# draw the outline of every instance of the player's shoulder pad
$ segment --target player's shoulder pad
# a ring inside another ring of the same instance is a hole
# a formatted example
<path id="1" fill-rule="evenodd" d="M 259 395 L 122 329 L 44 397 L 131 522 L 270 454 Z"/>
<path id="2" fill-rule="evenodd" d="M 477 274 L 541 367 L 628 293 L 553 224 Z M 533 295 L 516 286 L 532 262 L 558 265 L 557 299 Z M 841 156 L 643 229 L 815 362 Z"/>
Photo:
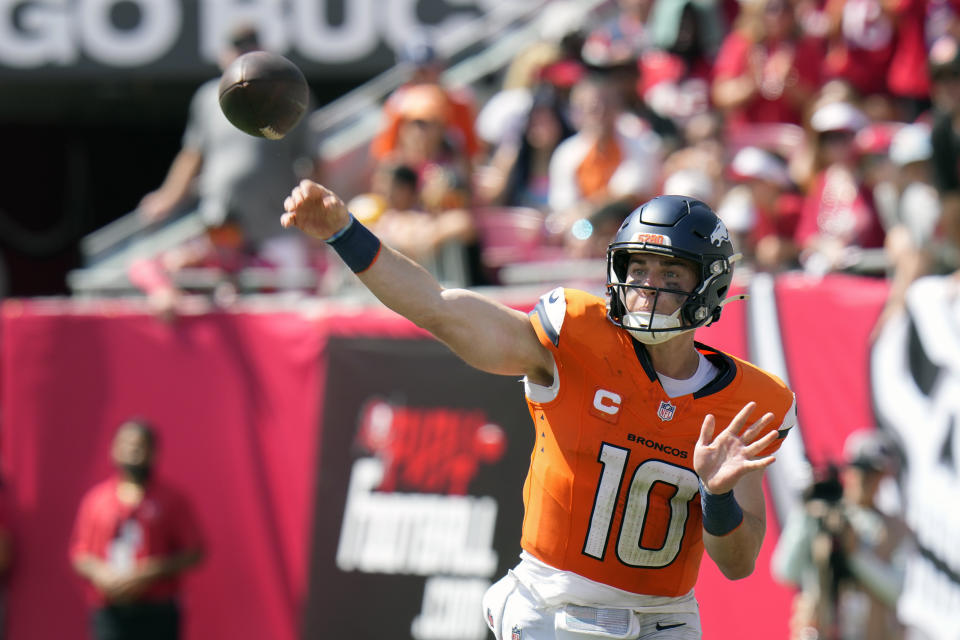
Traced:
<path id="1" fill-rule="evenodd" d="M 554 345 L 558 347 L 560 332 L 566 315 L 567 303 L 564 287 L 560 286 L 541 296 L 534 310 L 546 335 Z"/>

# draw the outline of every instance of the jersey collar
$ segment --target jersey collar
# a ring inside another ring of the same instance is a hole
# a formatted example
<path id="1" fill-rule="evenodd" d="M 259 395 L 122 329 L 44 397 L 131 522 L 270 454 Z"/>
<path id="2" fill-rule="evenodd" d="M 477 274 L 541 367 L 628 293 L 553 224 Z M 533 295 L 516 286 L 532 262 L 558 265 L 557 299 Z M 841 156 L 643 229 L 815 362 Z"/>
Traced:
<path id="1" fill-rule="evenodd" d="M 695 347 L 700 351 L 718 368 L 719 372 L 713 380 L 693 394 L 693 398 L 698 399 L 719 392 L 728 386 L 736 376 L 736 366 L 732 358 L 725 353 L 699 342 L 695 342 Z M 642 343 L 631 337 L 636 356 L 649 381 L 659 385 L 660 381 L 651 361 L 648 351 Z"/>

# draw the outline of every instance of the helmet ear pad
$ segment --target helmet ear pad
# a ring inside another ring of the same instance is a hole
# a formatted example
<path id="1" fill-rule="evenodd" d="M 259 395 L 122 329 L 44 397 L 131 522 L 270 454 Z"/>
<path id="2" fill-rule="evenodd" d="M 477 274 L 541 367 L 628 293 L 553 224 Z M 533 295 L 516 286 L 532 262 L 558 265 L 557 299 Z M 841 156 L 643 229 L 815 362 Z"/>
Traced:
<path id="1" fill-rule="evenodd" d="M 682 315 L 684 321 L 692 326 L 698 326 L 707 325 L 719 319 L 723 302 L 726 297 L 732 277 L 729 264 L 717 268 L 726 268 L 726 273 L 716 274 L 711 273 L 709 268 L 700 270 L 708 273 L 701 273 L 700 283 L 683 306 Z"/>

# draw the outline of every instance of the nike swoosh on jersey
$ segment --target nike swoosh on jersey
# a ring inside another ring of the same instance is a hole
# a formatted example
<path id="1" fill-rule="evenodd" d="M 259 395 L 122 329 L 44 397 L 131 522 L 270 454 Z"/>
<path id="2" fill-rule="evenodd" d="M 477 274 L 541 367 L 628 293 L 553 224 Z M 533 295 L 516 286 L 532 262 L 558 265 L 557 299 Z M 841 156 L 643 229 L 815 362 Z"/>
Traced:
<path id="1" fill-rule="evenodd" d="M 665 624 L 658 622 L 656 624 L 656 629 L 659 631 L 670 629 L 683 626 L 687 623 L 675 623 Z"/>

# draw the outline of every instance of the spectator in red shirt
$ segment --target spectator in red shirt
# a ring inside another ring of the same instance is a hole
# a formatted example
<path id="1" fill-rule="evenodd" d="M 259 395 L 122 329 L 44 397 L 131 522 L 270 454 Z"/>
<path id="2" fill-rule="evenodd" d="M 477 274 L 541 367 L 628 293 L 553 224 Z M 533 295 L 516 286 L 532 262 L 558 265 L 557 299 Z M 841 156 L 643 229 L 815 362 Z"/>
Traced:
<path id="1" fill-rule="evenodd" d="M 654 5 L 649 24 L 653 46 L 644 52 L 638 62 L 640 73 L 637 92 L 654 113 L 673 122 L 681 132 L 692 122 L 710 111 L 710 80 L 714 57 L 722 37 L 719 13 L 713 4 L 688 0 L 660 0 Z"/>
<path id="2" fill-rule="evenodd" d="M 861 97 L 887 93 L 887 76 L 896 41 L 896 28 L 889 5 L 894 4 L 888 0 L 827 0 L 825 11 L 831 26 L 828 36 L 828 44 L 823 70 L 827 78 L 841 78 L 850 83 Z"/>
<path id="3" fill-rule="evenodd" d="M 901 103 L 901 117 L 911 122 L 930 108 L 930 91 L 931 87 L 929 74 L 919 71 L 926 68 L 927 60 L 927 52 L 925 40 L 925 24 L 928 8 L 928 0 L 887 0 L 896 28 L 896 40 L 888 70 L 888 89 Z"/>
<path id="4" fill-rule="evenodd" d="M 729 166 L 729 175 L 739 186 L 732 189 L 718 211 L 731 233 L 739 239 L 738 247 L 758 271 L 777 272 L 797 267 L 799 250 L 794 238 L 799 221 L 803 200 L 791 182 L 785 162 L 772 152 L 756 147 L 745 147 L 734 156 Z"/>
<path id="5" fill-rule="evenodd" d="M 715 64 L 712 91 L 713 103 L 726 114 L 727 126 L 735 134 L 740 128 L 759 123 L 784 123 L 801 124 L 803 110 L 819 86 L 822 45 L 817 39 L 803 35 L 789 0 L 760 0 L 744 6 L 735 27 L 724 40 Z"/>
<path id="6" fill-rule="evenodd" d="M 75 571 L 89 583 L 88 598 L 92 607 L 91 628 L 95 640 L 175 640 L 180 635 L 180 615 L 177 601 L 182 573 L 199 562 L 204 552 L 196 519 L 186 497 L 152 475 L 156 445 L 154 429 L 142 420 L 130 420 L 120 426 L 113 440 L 111 456 L 118 473 L 90 489 L 82 500 L 75 524 L 70 549 L 70 557 Z"/>
<path id="7" fill-rule="evenodd" d="M 810 125 L 816 137 L 815 145 L 818 171 L 806 193 L 796 238 L 801 250 L 801 263 L 808 272 L 820 275 L 832 271 L 856 268 L 863 255 L 863 249 L 882 248 L 884 241 L 884 231 L 874 207 L 871 193 L 865 188 L 854 141 L 855 134 L 870 123 L 865 114 L 848 102 L 833 102 L 819 107 L 811 117 Z"/>

